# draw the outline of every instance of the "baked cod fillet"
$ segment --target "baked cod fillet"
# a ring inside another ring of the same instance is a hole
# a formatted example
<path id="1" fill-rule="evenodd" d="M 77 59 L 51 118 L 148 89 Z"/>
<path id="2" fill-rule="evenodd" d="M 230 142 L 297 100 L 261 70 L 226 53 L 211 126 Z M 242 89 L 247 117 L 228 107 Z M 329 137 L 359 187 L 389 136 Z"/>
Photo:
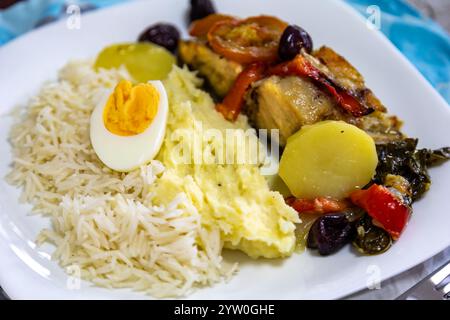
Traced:
<path id="1" fill-rule="evenodd" d="M 228 92 L 239 74 L 243 69 L 242 65 L 222 57 L 209 48 L 206 43 L 199 40 L 185 41 L 181 40 L 179 44 L 179 54 L 181 61 L 193 69 L 198 71 L 200 76 L 206 79 L 209 85 L 217 96 L 224 97 Z"/>
<path id="2" fill-rule="evenodd" d="M 399 131 L 401 123 L 397 118 L 386 115 L 386 109 L 371 91 L 366 87 L 362 76 L 354 67 L 341 56 L 328 47 L 322 47 L 311 56 L 304 54 L 311 63 L 341 87 L 355 96 L 374 111 L 368 115 L 356 118 L 341 108 L 334 98 L 310 79 L 304 77 L 292 76 L 285 77 L 271 76 L 253 84 L 246 96 L 246 104 L 244 111 L 248 116 L 251 123 L 257 128 L 280 129 L 280 137 L 279 142 L 281 146 L 285 145 L 288 137 L 295 133 L 304 125 L 308 125 L 325 120 L 342 120 L 355 125 L 369 133 L 377 142 L 381 142 L 399 139 L 402 135 Z"/>
<path id="3" fill-rule="evenodd" d="M 257 128 L 280 130 L 279 145 L 284 146 L 288 137 L 297 131 L 304 125 L 308 125 L 324 120 L 342 120 L 353 124 L 368 132 L 379 143 L 400 139 L 402 135 L 399 130 L 401 123 L 396 117 L 386 115 L 386 109 L 375 95 L 366 86 L 362 75 L 344 58 L 328 47 L 323 46 L 306 57 L 322 72 L 334 80 L 339 86 L 352 93 L 375 111 L 368 115 L 358 118 L 354 117 L 343 110 L 337 103 L 335 99 L 311 80 L 303 77 L 291 76 L 287 77 L 271 76 L 253 84 L 246 97 L 244 110 L 253 126 Z M 217 96 L 222 97 L 226 95 L 239 74 L 244 69 L 242 65 L 222 57 L 200 40 L 180 41 L 179 52 L 182 62 L 199 72 L 199 75 L 206 79 L 208 84 Z"/>

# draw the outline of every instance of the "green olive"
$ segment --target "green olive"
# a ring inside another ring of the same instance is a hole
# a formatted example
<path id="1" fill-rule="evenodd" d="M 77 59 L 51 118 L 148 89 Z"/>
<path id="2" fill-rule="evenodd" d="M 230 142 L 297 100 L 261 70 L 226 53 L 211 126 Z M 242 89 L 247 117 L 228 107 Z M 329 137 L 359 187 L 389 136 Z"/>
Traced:
<path id="1" fill-rule="evenodd" d="M 161 80 L 167 77 L 176 61 L 175 57 L 168 51 L 164 48 L 152 43 L 125 43 L 121 44 L 117 44 L 106 47 L 100 52 L 95 62 L 94 66 L 96 69 L 101 68 L 111 69 L 112 68 L 117 68 L 123 65 L 125 66 L 132 77 L 139 82 L 146 82 L 150 80 Z"/>

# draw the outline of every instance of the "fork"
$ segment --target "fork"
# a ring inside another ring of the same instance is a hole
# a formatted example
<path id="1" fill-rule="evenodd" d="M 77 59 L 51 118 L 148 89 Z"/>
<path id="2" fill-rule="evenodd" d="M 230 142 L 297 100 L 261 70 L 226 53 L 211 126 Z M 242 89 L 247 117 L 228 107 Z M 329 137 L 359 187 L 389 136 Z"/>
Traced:
<path id="1" fill-rule="evenodd" d="M 396 300 L 450 300 L 450 261 L 449 261 L 425 278 L 408 290 L 398 297 L 397 296 Z"/>

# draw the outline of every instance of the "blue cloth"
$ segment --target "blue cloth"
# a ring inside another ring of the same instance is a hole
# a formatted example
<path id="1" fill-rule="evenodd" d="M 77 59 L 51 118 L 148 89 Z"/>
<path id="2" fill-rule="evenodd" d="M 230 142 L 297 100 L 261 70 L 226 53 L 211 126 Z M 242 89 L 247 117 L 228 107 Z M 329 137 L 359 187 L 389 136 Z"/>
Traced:
<path id="1" fill-rule="evenodd" d="M 424 16 L 404 0 L 344 0 L 347 2 L 364 16 L 368 17 L 371 15 L 367 11 L 368 6 L 377 5 L 381 11 L 381 30 L 393 43 L 419 70 L 450 104 L 450 37 L 441 27 L 430 19 Z M 65 14 L 68 4 L 79 4 L 82 11 L 109 6 L 126 0 L 26 0 L 0 12 L 0 46 L 21 34 L 39 26 L 57 19 Z"/>
<path id="2" fill-rule="evenodd" d="M 446 31 L 432 20 L 424 16 L 404 0 L 345 0 L 363 15 L 369 17 L 371 13 L 367 13 L 368 6 L 377 5 L 381 10 L 381 30 L 390 40 L 419 70 L 444 98 L 450 104 L 450 38 Z"/>
<path id="3" fill-rule="evenodd" d="M 128 0 L 26 0 L 21 1 L 10 7 L 4 10 L 0 10 L 0 45 L 4 44 L 18 36 L 26 32 L 50 22 L 54 21 L 66 14 L 67 7 L 71 4 L 79 5 L 81 12 L 109 6 L 115 4 L 123 2 Z"/>

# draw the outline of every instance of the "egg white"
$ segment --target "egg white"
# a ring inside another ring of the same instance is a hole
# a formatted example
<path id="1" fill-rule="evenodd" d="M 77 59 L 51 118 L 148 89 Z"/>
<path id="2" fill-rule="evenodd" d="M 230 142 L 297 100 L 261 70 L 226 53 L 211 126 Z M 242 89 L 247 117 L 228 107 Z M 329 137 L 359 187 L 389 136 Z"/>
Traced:
<path id="1" fill-rule="evenodd" d="M 114 89 L 110 90 L 100 101 L 92 113 L 90 121 L 90 137 L 93 148 L 100 160 L 108 167 L 116 171 L 127 172 L 149 162 L 156 156 L 160 149 L 164 139 L 168 113 L 168 101 L 166 91 L 161 81 L 148 81 L 159 93 L 159 99 L 157 113 L 147 129 L 143 132 L 139 134 L 131 136 L 121 136 L 110 132 L 105 126 L 103 118 L 103 113 L 109 96 L 113 93 Z"/>

